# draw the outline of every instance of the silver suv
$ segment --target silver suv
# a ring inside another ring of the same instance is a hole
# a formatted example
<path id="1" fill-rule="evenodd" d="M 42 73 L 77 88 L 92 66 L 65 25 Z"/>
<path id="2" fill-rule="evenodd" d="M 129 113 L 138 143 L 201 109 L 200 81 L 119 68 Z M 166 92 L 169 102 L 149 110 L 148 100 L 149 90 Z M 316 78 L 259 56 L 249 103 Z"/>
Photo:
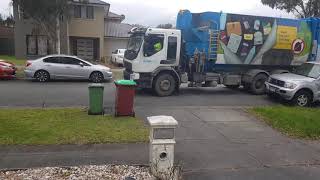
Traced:
<path id="1" fill-rule="evenodd" d="M 272 96 L 274 95 L 278 95 L 284 99 L 290 101 L 298 106 L 304 107 L 308 106 L 312 103 L 320 100 L 320 63 L 316 63 L 305 63 L 295 69 L 292 73 L 276 74 L 271 75 L 266 83 L 267 94 Z"/>

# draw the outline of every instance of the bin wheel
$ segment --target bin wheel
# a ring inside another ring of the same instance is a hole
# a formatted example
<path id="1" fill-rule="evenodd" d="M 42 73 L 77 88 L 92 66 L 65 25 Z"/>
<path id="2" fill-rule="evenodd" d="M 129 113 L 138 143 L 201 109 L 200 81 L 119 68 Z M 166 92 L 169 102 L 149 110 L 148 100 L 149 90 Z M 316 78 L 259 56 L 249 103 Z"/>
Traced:
<path id="1" fill-rule="evenodd" d="M 154 85 L 154 89 L 156 94 L 161 97 L 168 96 L 172 95 L 174 93 L 176 84 L 174 77 L 170 74 L 160 74 L 156 79 Z"/>
<path id="2" fill-rule="evenodd" d="M 102 73 L 100 72 L 93 72 L 90 76 L 90 80 L 95 83 L 100 83 L 104 81 L 104 77 Z"/>

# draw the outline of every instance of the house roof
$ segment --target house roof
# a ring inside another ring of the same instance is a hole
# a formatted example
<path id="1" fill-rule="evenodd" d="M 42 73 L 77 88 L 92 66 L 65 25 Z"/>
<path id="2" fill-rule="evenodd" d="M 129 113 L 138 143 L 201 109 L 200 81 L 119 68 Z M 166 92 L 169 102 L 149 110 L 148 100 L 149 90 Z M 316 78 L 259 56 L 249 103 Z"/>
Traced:
<path id="1" fill-rule="evenodd" d="M 113 12 L 107 11 L 106 10 L 105 17 L 106 19 L 110 19 L 123 21 L 125 19 L 125 15 L 120 15 Z"/>
<path id="2" fill-rule="evenodd" d="M 113 18 L 121 18 L 125 15 L 119 15 L 115 13 L 109 11 L 108 16 L 108 17 Z"/>
<path id="3" fill-rule="evenodd" d="M 105 37 L 111 37 L 122 38 L 126 38 L 130 37 L 129 33 L 130 31 L 133 27 L 132 25 L 123 23 L 122 23 L 109 22 L 105 23 Z"/>

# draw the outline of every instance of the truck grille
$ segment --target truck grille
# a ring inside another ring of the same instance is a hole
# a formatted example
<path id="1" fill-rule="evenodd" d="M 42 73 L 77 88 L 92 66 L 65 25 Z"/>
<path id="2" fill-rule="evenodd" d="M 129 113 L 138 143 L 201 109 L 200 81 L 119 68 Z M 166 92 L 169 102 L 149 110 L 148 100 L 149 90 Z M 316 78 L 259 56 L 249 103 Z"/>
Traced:
<path id="1" fill-rule="evenodd" d="M 277 86 L 284 87 L 285 83 L 284 81 L 279 80 L 272 78 L 271 79 L 269 83 Z"/>

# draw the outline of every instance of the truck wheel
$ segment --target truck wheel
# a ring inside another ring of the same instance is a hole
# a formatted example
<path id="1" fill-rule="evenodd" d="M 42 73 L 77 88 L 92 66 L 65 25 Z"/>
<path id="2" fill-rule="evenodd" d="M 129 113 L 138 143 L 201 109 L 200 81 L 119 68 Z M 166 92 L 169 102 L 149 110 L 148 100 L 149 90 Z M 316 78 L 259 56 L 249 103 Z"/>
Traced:
<path id="1" fill-rule="evenodd" d="M 160 74 L 156 79 L 154 85 L 154 89 L 156 94 L 161 97 L 168 96 L 172 95 L 174 93 L 175 89 L 176 82 L 175 81 L 174 77 L 170 74 Z"/>
<path id="2" fill-rule="evenodd" d="M 267 81 L 268 77 L 266 74 L 258 74 L 253 80 L 251 84 L 251 85 L 250 89 L 252 93 L 258 95 L 265 94 L 266 90 L 265 82 Z"/>
<path id="3" fill-rule="evenodd" d="M 297 92 L 292 100 L 292 103 L 297 106 L 303 107 L 307 107 L 310 106 L 312 99 L 312 94 L 310 92 L 303 90 Z"/>
<path id="4" fill-rule="evenodd" d="M 241 86 L 239 85 L 224 85 L 228 88 L 231 89 L 237 89 Z"/>

